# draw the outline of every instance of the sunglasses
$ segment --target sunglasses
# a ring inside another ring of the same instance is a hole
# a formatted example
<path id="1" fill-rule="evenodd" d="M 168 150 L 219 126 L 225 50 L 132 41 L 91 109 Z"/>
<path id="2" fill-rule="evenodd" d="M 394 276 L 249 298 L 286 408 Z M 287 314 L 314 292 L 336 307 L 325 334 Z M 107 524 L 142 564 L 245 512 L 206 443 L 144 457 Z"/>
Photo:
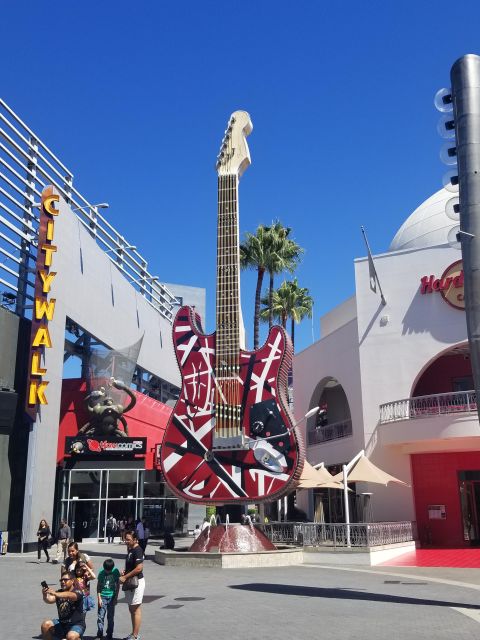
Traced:
<path id="1" fill-rule="evenodd" d="M 71 578 L 62 578 L 61 577 L 60 582 L 68 582 L 72 580 Z"/>

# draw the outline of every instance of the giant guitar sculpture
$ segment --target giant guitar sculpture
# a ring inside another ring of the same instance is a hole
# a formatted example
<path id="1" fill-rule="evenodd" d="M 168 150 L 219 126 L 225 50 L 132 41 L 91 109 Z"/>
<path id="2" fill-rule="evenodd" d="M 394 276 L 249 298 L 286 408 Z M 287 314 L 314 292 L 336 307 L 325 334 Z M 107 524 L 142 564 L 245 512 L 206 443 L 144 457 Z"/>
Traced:
<path id="1" fill-rule="evenodd" d="M 186 305 L 179 310 L 173 324 L 173 343 L 182 378 L 181 393 L 167 425 L 161 450 L 161 466 L 165 479 L 176 495 L 189 502 L 214 503 L 257 502 L 276 499 L 295 488 L 303 467 L 304 453 L 302 440 L 288 410 L 287 379 L 292 357 L 291 341 L 282 327 L 274 326 L 270 331 L 266 343 L 256 351 L 245 351 L 244 334 L 240 305 L 238 195 L 238 180 L 251 161 L 246 139 L 253 128 L 248 112 L 238 111 L 231 116 L 217 161 L 218 191 L 216 333 L 208 335 L 203 334 L 198 313 Z"/>

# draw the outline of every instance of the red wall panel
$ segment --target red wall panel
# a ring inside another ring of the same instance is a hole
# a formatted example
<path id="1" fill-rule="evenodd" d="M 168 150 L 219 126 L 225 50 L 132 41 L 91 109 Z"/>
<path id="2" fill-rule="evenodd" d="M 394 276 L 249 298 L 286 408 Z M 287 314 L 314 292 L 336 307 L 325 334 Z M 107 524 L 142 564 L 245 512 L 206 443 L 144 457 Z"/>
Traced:
<path id="1" fill-rule="evenodd" d="M 458 477 L 458 471 L 475 470 L 480 470 L 480 453 L 474 452 L 456 452 L 446 453 L 415 454 L 411 456 L 413 487 L 414 491 L 416 515 L 419 538 L 422 544 L 431 544 L 435 546 L 446 546 L 455 547 L 468 545 L 464 540 Z M 446 520 L 428 520 L 428 505 L 442 504 L 446 506 Z"/>
<path id="2" fill-rule="evenodd" d="M 422 375 L 418 381 L 412 394 L 414 396 L 430 395 L 441 393 L 449 393 L 453 391 L 453 379 L 458 378 L 472 376 L 471 360 L 461 355 L 456 355 L 452 356 L 443 356 L 434 361 Z"/>
<path id="3" fill-rule="evenodd" d="M 172 409 L 160 402 L 142 394 L 134 392 L 137 398 L 137 405 L 125 415 L 129 430 L 129 437 L 147 437 L 147 454 L 145 458 L 145 469 L 153 469 L 155 445 L 162 441 L 165 428 Z M 60 423 L 57 453 L 57 465 L 64 460 L 65 436 L 75 436 L 80 428 L 88 421 L 89 415 L 85 408 L 84 400 L 86 395 L 86 387 L 85 382 L 79 379 L 64 379 L 62 386 L 62 395 L 60 415 Z"/>

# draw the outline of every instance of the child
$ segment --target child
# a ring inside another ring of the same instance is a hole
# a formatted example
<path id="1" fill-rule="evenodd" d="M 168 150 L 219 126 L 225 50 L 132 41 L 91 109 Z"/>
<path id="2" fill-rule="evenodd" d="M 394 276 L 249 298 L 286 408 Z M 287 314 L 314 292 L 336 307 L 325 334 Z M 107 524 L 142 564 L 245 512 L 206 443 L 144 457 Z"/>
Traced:
<path id="1" fill-rule="evenodd" d="M 109 558 L 103 562 L 103 568 L 99 573 L 97 585 L 98 603 L 97 630 L 97 638 L 103 638 L 105 613 L 107 616 L 107 632 L 106 636 L 107 640 L 111 640 L 113 635 L 115 607 L 117 600 L 120 583 L 120 571 L 115 567 L 113 559 Z"/>
<path id="2" fill-rule="evenodd" d="M 80 561 L 75 566 L 74 572 L 76 577 L 75 582 L 75 588 L 81 590 L 84 596 L 83 601 L 83 611 L 86 612 L 94 608 L 94 601 L 90 593 L 90 581 L 96 578 L 94 572 L 90 569 L 86 563 Z"/>

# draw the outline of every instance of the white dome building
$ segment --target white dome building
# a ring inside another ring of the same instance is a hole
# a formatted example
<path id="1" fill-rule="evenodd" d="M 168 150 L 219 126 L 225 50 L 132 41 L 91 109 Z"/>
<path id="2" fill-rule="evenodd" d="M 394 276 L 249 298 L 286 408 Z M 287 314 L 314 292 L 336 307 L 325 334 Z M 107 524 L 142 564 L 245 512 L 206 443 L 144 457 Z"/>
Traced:
<path id="1" fill-rule="evenodd" d="M 391 243 L 389 250 L 395 251 L 413 248 L 421 248 L 447 244 L 449 240 L 448 235 L 452 228 L 459 224 L 447 217 L 445 210 L 446 204 L 454 195 L 445 189 L 441 189 L 420 205 L 407 219 L 402 225 L 396 234 Z"/>

